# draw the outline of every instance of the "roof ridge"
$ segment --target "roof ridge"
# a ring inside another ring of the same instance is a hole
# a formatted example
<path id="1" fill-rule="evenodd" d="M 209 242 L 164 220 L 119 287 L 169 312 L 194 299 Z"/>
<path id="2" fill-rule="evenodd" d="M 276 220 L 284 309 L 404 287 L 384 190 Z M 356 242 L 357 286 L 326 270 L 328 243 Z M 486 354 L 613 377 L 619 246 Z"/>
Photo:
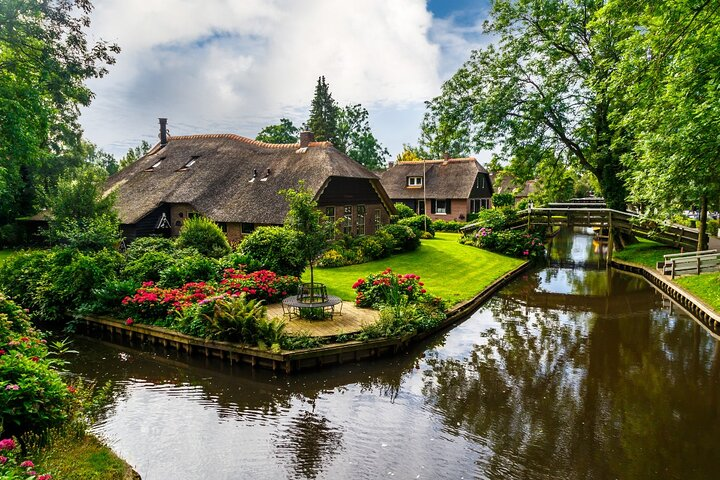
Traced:
<path id="1" fill-rule="evenodd" d="M 264 148 L 277 149 L 296 149 L 300 147 L 300 143 L 285 144 L 269 143 L 264 142 L 248 138 L 240 135 L 228 133 L 222 133 L 220 134 L 198 134 L 192 135 L 170 136 L 168 137 L 168 141 L 175 140 L 210 139 L 219 138 L 225 138 Z M 313 147 L 328 147 L 333 146 L 331 142 L 327 141 L 321 142 L 310 142 L 308 146 Z"/>
<path id="2" fill-rule="evenodd" d="M 436 163 L 453 162 L 457 163 L 477 161 L 475 157 L 464 157 L 460 158 L 440 159 L 428 159 L 424 160 L 422 159 L 411 161 L 401 161 L 397 162 L 397 165 L 408 165 L 419 164 L 423 162 L 428 163 Z"/>

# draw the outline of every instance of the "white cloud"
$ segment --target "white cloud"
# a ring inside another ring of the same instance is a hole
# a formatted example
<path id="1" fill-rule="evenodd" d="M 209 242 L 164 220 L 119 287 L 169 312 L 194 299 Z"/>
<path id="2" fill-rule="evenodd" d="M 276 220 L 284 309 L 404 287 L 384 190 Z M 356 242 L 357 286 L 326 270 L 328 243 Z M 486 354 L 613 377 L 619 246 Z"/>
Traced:
<path id="1" fill-rule="evenodd" d="M 123 50 L 109 76 L 89 83 L 97 95 L 93 105 L 84 112 L 82 120 L 87 138 L 117 155 L 144 139 L 155 141 L 157 116 L 167 116 L 174 134 L 228 131 L 251 137 L 263 126 L 288 116 L 300 124 L 305 119 L 317 77 L 324 74 L 339 104 L 361 103 L 371 110 L 384 108 L 410 112 L 409 125 L 395 125 L 395 132 L 375 132 L 389 147 L 416 140 L 419 121 L 416 111 L 423 101 L 437 94 L 441 83 L 439 74 L 440 48 L 428 38 L 434 20 L 422 0 L 309 0 L 305 1 L 219 0 L 198 2 L 191 0 L 107 0 L 98 2 L 92 17 L 92 36 L 119 43 Z"/>

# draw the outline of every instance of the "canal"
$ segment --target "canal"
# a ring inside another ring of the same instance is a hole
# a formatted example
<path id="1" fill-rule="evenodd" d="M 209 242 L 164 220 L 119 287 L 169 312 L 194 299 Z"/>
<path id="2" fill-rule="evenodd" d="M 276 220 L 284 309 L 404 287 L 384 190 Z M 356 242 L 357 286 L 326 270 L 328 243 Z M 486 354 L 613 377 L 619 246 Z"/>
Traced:
<path id="1" fill-rule="evenodd" d="M 490 478 L 504 479 L 645 478 L 696 479 L 720 477 L 714 460 L 720 445 L 720 350 L 717 340 L 698 322 L 674 306 L 641 278 L 604 268 L 591 234 L 562 231 L 549 248 L 550 266 L 523 275 L 482 306 L 468 320 L 418 346 L 405 355 L 289 376 L 199 361 L 189 364 L 173 352 L 141 351 L 77 336 L 73 347 L 81 352 L 72 362 L 70 370 L 98 382 L 113 381 L 113 394 L 94 431 L 146 479 L 263 479 L 296 478 L 354 479 L 397 478 L 401 479 Z"/>

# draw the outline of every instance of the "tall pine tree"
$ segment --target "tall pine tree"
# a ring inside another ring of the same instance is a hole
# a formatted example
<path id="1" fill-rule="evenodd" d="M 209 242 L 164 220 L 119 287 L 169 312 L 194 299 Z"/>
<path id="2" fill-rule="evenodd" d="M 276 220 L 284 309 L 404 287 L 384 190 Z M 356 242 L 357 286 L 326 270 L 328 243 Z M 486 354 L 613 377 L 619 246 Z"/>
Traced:
<path id="1" fill-rule="evenodd" d="M 337 105 L 330 92 L 324 76 L 318 78 L 313 99 L 311 105 L 310 116 L 306 125 L 307 129 L 313 132 L 316 141 L 330 141 L 337 145 L 337 120 L 339 108 Z"/>

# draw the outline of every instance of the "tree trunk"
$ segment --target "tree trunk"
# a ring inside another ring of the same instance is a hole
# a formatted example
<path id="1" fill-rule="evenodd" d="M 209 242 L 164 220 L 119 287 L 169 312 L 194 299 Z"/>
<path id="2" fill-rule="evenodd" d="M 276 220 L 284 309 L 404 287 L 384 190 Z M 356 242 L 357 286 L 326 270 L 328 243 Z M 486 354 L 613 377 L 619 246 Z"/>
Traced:
<path id="1" fill-rule="evenodd" d="M 706 195 L 702 195 L 701 198 L 700 222 L 698 239 L 697 246 L 697 251 L 707 250 L 708 246 L 706 240 L 705 240 L 707 228 L 707 217 L 708 203 Z"/>

